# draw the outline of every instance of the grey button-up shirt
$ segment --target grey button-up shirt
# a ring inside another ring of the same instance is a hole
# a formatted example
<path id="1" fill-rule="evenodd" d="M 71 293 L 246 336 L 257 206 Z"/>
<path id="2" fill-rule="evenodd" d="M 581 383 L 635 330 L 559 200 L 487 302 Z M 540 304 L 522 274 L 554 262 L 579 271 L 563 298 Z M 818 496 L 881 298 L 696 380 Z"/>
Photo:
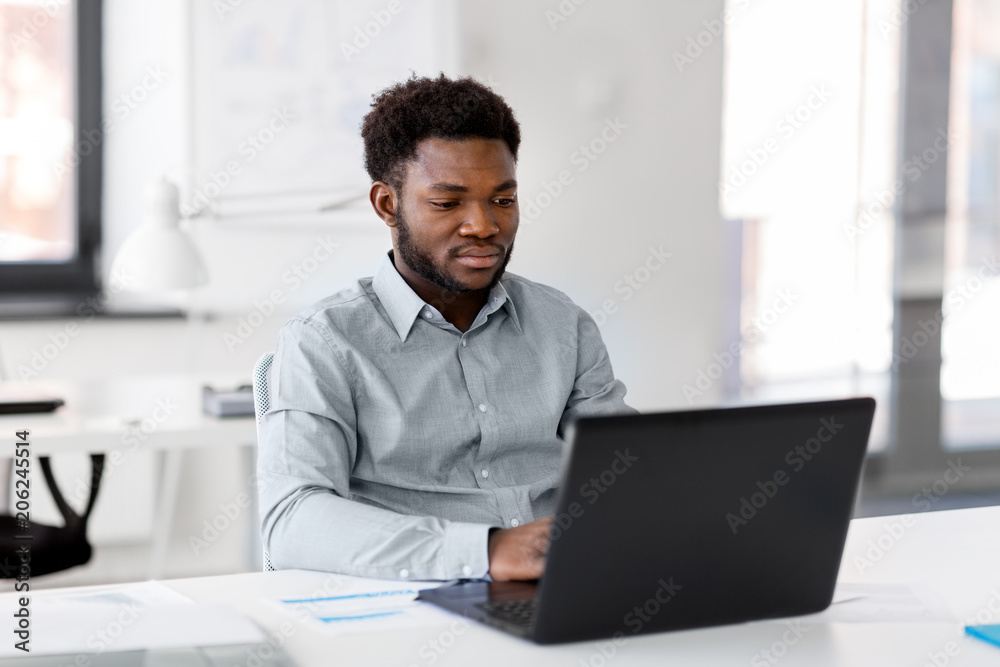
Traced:
<path id="1" fill-rule="evenodd" d="M 280 333 L 272 371 L 270 408 L 260 425 L 258 481 L 263 543 L 275 568 L 304 568 L 380 578 L 443 579 L 486 576 L 488 531 L 492 527 L 514 527 L 552 513 L 565 445 L 562 437 L 569 422 L 578 416 L 635 412 L 624 403 L 625 386 L 616 379 L 594 319 L 561 292 L 507 272 L 467 332 L 461 332 L 407 285 L 386 255 L 375 275 L 314 305 L 286 324 Z"/>

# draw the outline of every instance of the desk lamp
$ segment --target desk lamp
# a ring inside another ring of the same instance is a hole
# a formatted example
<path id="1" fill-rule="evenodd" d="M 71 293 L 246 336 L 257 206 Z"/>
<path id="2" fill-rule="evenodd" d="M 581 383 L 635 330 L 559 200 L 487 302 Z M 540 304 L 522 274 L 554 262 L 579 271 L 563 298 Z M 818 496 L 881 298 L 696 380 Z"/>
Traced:
<path id="1" fill-rule="evenodd" d="M 144 190 L 144 205 L 142 225 L 128 237 L 118 252 L 112 265 L 112 275 L 122 276 L 126 290 L 138 292 L 151 292 L 194 288 L 206 284 L 208 279 L 203 260 L 190 237 L 180 229 L 179 194 L 177 186 L 162 177 L 147 184 Z"/>

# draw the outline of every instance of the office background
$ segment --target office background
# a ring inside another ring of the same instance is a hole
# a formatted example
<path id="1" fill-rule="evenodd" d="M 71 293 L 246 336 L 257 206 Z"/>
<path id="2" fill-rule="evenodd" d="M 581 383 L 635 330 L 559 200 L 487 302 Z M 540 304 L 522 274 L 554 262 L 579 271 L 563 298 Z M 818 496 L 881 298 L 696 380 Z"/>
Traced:
<path id="1" fill-rule="evenodd" d="M 181 305 L 190 317 L 97 317 L 31 378 L 80 380 L 182 373 L 249 377 L 255 359 L 273 347 L 279 326 L 299 309 L 371 272 L 390 241 L 387 230 L 356 196 L 367 186 L 355 147 L 344 132 L 364 114 L 356 101 L 411 72 L 471 75 L 493 86 L 514 108 L 524 133 L 518 172 L 522 224 L 510 270 L 566 292 L 597 319 L 631 405 L 646 410 L 858 394 L 876 395 L 880 403 L 863 512 L 911 512 L 999 500 L 1000 392 L 998 227 L 998 3 L 981 0 L 901 2 L 858 0 L 820 7 L 780 0 L 687 2 L 369 2 L 245 0 L 105 0 L 103 92 L 106 114 L 127 95 L 130 103 L 105 137 L 101 264 L 106 293 L 123 312 Z M 191 546 L 220 508 L 249 490 L 247 451 L 231 448 L 196 451 L 186 458 L 165 573 L 176 577 L 252 569 L 256 516 L 246 509 L 204 550 Z M 152 297 L 111 292 L 110 259 L 140 223 L 143 185 L 165 174 L 181 186 L 184 210 L 214 209 L 186 225 L 206 261 L 210 283 L 193 294 Z M 50 578 L 53 585 L 144 578 L 158 475 L 153 454 L 139 451 L 103 487 L 90 534 L 98 552 L 89 566 Z M 23 317 L 0 320 L 0 360 L 9 378 L 72 319 Z M 250 161 L 242 138 L 268 128 L 276 112 L 292 119 Z M 89 475 L 82 455 L 56 460 L 57 478 L 69 489 Z M 972 469 L 958 483 L 917 501 L 959 459 Z M 214 188 L 231 159 L 242 166 L 225 187 Z M 326 214 L 302 213 L 327 200 L 345 204 Z M 944 306 L 944 319 L 936 331 L 929 323 Z M 947 151 L 935 147 L 939 129 L 947 138 Z M 327 260 L 316 250 L 337 246 Z"/>

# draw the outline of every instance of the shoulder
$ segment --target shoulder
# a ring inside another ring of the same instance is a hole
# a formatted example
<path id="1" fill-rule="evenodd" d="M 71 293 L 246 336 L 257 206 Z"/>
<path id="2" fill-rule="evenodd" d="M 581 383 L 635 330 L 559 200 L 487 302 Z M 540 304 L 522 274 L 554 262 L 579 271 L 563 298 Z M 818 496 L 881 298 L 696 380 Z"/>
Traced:
<path id="1" fill-rule="evenodd" d="M 371 300 L 369 296 L 372 277 L 365 277 L 360 279 L 352 285 L 320 300 L 301 311 L 296 315 L 295 319 L 305 321 L 321 321 L 327 318 L 350 315 L 356 311 L 371 307 Z"/>
<path id="2" fill-rule="evenodd" d="M 516 274 L 506 273 L 501 283 L 518 309 L 543 312 L 552 317 L 563 317 L 575 320 L 586 312 L 571 299 L 568 295 L 556 288 L 528 279 Z"/>
<path id="3" fill-rule="evenodd" d="M 553 287 L 526 278 L 517 274 L 508 273 L 501 279 L 501 283 L 512 297 L 520 296 L 542 302 L 550 302 L 577 307 L 570 297 L 563 292 Z"/>
<path id="4" fill-rule="evenodd" d="M 357 329 L 360 324 L 370 323 L 374 312 L 373 298 L 374 294 L 371 288 L 372 277 L 360 279 L 350 286 L 326 297 L 304 309 L 285 324 L 285 329 L 306 327 L 321 332 L 326 337 L 332 337 L 336 334 Z"/>

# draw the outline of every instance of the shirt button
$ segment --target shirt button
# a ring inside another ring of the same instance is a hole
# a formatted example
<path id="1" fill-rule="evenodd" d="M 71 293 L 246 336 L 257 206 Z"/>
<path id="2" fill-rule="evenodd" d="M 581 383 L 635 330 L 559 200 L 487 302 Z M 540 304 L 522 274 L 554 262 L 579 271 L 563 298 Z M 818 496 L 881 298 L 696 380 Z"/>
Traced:
<path id="1" fill-rule="evenodd" d="M 482 477 L 484 478 L 488 478 L 489 476 L 489 472 L 487 469 L 483 469 L 481 472 Z"/>
<path id="2" fill-rule="evenodd" d="M 467 576 L 466 577 L 470 576 L 472 572 L 472 568 L 470 566 L 466 565 L 467 566 L 463 566 L 462 571 L 463 575 Z"/>
<path id="3" fill-rule="evenodd" d="M 479 404 L 479 406 L 478 407 L 481 412 L 486 412 L 487 408 L 485 404 Z"/>
<path id="4" fill-rule="evenodd" d="M 510 523 L 512 527 L 516 527 L 520 524 L 519 520 L 515 518 L 510 521 Z"/>
<path id="5" fill-rule="evenodd" d="M 466 348 L 467 342 L 464 338 L 462 341 L 462 346 Z"/>
<path id="6" fill-rule="evenodd" d="M 432 317 L 432 313 L 429 311 L 424 311 L 424 313 L 423 314 L 426 319 L 431 319 Z"/>
<path id="7" fill-rule="evenodd" d="M 400 578 L 404 579 L 408 578 L 409 574 L 409 573 L 408 569 L 404 568 L 399 571 Z"/>

